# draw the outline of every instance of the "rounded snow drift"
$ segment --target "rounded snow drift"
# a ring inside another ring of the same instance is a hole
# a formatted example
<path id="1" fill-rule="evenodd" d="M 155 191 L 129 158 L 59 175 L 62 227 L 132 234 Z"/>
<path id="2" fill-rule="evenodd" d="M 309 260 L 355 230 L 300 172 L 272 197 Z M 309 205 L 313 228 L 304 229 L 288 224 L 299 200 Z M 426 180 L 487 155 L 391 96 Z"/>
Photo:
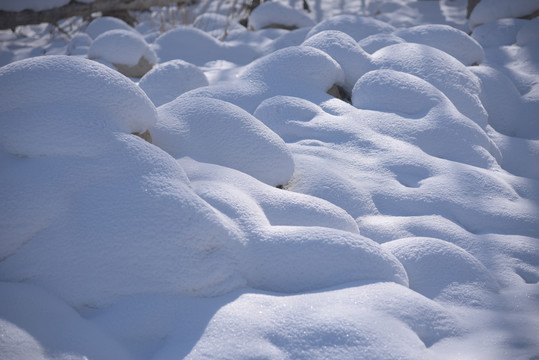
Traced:
<path id="1" fill-rule="evenodd" d="M 392 70 L 376 70 L 367 73 L 358 80 L 353 89 L 352 96 L 352 103 L 355 107 L 363 109 L 379 111 L 400 113 L 408 115 L 415 115 L 427 111 L 437 104 L 447 99 L 439 90 L 429 83 L 422 79 L 406 73 Z"/>
<path id="2" fill-rule="evenodd" d="M 86 32 L 92 39 L 96 39 L 100 35 L 108 31 L 113 30 L 125 30 L 135 32 L 135 30 L 124 21 L 114 17 L 106 16 L 97 18 L 90 23 L 87 28 Z"/>
<path id="3" fill-rule="evenodd" d="M 22 156 L 44 156 L 76 153 L 85 154 L 100 151 L 97 141 L 110 132 L 143 133 L 156 123 L 157 116 L 155 107 L 141 89 L 128 79 L 115 71 L 93 61 L 75 57 L 61 56 L 47 56 L 28 59 L 12 63 L 0 69 L 0 106 L 3 110 L 3 118 L 0 124 L 0 142 L 8 152 Z"/>
<path id="4" fill-rule="evenodd" d="M 265 2 L 256 7 L 249 16 L 248 21 L 248 28 L 256 31 L 266 28 L 281 28 L 291 30 L 306 27 L 310 27 L 315 25 L 315 23 L 306 13 L 299 11 L 279 2 Z"/>
<path id="5" fill-rule="evenodd" d="M 370 60 L 370 56 L 362 49 L 352 37 L 340 31 L 332 30 L 328 30 L 319 33 L 307 39 L 302 45 L 316 48 L 325 52 L 332 58 L 339 63 L 344 72 L 345 78 L 345 88 L 349 93 L 354 85 L 361 75 L 373 69 L 373 66 Z"/>
<path id="6" fill-rule="evenodd" d="M 339 15 L 327 19 L 319 23 L 312 28 L 307 35 L 306 39 L 320 32 L 327 30 L 339 30 L 349 35 L 357 41 L 358 41 L 371 35 L 382 33 L 392 33 L 395 29 L 393 26 L 382 21 L 369 17 L 350 15 Z"/>
<path id="7" fill-rule="evenodd" d="M 162 63 L 158 65 L 142 77 L 138 84 L 145 92 L 155 105 L 159 106 L 173 100 L 182 94 L 190 90 L 208 85 L 208 81 L 204 73 L 196 66 L 178 59 Z"/>
<path id="8" fill-rule="evenodd" d="M 292 84 L 306 88 L 326 91 L 332 87 L 335 83 L 342 84 L 344 81 L 344 74 L 339 64 L 323 51 L 311 47 L 303 46 L 295 46 L 278 50 L 249 64 L 238 76 L 241 79 L 252 81 L 260 81 L 266 84 L 278 88 L 288 88 Z"/>
<path id="9" fill-rule="evenodd" d="M 453 57 L 442 51 L 426 45 L 410 43 L 390 45 L 372 54 L 373 63 L 382 69 L 390 69 L 405 72 L 421 78 L 429 82 L 445 94 L 460 112 L 471 119 L 483 128 L 487 125 L 487 114 L 479 98 L 481 87 L 479 79 L 465 66 Z"/>
<path id="10" fill-rule="evenodd" d="M 78 33 L 73 37 L 68 45 L 67 50 L 67 55 L 87 55 L 89 48 L 93 42 L 92 38 L 88 35 L 84 33 Z"/>
<path id="11" fill-rule="evenodd" d="M 382 33 L 371 35 L 359 41 L 358 44 L 363 50 L 370 54 L 371 54 L 387 46 L 401 43 L 405 43 L 406 41 L 392 33 Z"/>
<path id="12" fill-rule="evenodd" d="M 467 66 L 483 63 L 485 56 L 483 49 L 477 41 L 462 31 L 448 25 L 434 24 L 427 24 L 399 30 L 395 32 L 395 35 L 411 43 L 417 43 L 427 45 L 441 50 L 454 57 Z"/>
<path id="13" fill-rule="evenodd" d="M 473 256 L 458 246 L 442 240 L 431 238 L 414 237 L 396 240 L 383 244 L 382 247 L 395 255 L 405 268 L 408 275 L 410 288 L 431 299 L 442 297 L 444 292 L 448 292 L 455 298 L 455 286 L 471 284 L 494 291 L 498 290 L 498 285 L 484 265 Z M 470 295 L 468 291 L 464 291 L 458 297 L 463 299 Z M 465 290 L 470 290 L 466 286 Z"/>
<path id="14" fill-rule="evenodd" d="M 203 65 L 210 61 L 218 59 L 228 60 L 230 57 L 229 51 L 225 44 L 219 41 L 207 33 L 197 28 L 189 27 L 180 27 L 166 32 L 157 38 L 154 44 L 154 48 L 156 52 L 160 62 L 163 62 L 176 59 L 181 59 L 199 66 Z"/>
<path id="15" fill-rule="evenodd" d="M 158 108 L 159 122 L 152 130 L 153 142 L 176 158 L 188 156 L 196 160 L 230 167 L 246 173 L 265 183 L 275 186 L 285 184 L 289 181 L 294 170 L 294 165 L 291 154 L 282 139 L 258 120 L 244 110 L 230 103 L 212 98 L 181 96 L 175 100 Z"/>
<path id="16" fill-rule="evenodd" d="M 124 30 L 110 30 L 98 36 L 91 45 L 88 54 L 89 59 L 102 59 L 112 64 L 123 74 L 130 77 L 141 77 L 150 70 L 157 61 L 156 54 L 139 34 L 132 31 Z"/>

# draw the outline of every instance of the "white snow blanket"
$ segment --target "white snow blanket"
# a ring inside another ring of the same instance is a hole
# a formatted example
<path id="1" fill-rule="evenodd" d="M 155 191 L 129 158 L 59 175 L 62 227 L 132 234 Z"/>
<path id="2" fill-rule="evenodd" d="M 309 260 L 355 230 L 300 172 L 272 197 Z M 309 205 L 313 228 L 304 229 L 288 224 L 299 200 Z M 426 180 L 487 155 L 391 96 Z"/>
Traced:
<path id="1" fill-rule="evenodd" d="M 494 18 L 481 15 L 471 35 L 466 34 L 465 1 L 351 1 L 341 4 L 309 1 L 312 13 L 302 10 L 303 1 L 266 2 L 247 20 L 253 30 L 241 27 L 231 5 L 204 0 L 189 9 L 193 24 L 177 25 L 188 16 L 175 6 L 140 15 L 136 29 L 114 18 L 98 18 L 88 25 L 81 19 L 67 19 L 73 36 L 69 40 L 46 24 L 22 27 L 15 33 L 0 31 L 0 301 L 0 359 L 422 359 L 535 359 L 539 354 L 539 94 L 539 41 L 537 20 L 515 19 L 532 6 L 521 0 L 519 11 L 492 0 Z M 136 65 L 143 56 L 154 68 L 141 77 L 125 78 L 112 64 Z"/>

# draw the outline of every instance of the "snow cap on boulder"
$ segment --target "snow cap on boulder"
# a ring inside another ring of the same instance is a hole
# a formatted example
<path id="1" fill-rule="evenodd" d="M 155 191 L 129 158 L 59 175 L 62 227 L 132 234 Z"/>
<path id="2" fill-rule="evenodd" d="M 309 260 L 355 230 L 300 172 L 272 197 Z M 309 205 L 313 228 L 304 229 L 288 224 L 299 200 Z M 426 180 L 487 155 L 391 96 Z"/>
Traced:
<path id="1" fill-rule="evenodd" d="M 221 100 L 201 97 L 193 97 L 185 95 L 158 108 L 159 122 L 152 130 L 153 139 L 155 144 L 177 158 L 188 156 L 196 160 L 230 167 L 246 173 L 265 183 L 276 186 L 286 184 L 291 177 L 294 170 L 294 165 L 291 154 L 282 139 L 253 116 L 235 105 Z"/>
<path id="2" fill-rule="evenodd" d="M 191 27 L 179 27 L 168 31 L 158 37 L 154 42 L 153 47 L 156 52 L 160 62 L 163 62 L 176 59 L 180 59 L 196 65 L 201 66 L 211 61 L 218 60 L 226 60 L 238 64 L 245 64 L 250 62 L 257 57 L 256 51 L 249 45 L 224 42 L 218 40 L 206 32 L 197 28 Z"/>
<path id="3" fill-rule="evenodd" d="M 116 67 L 118 71 L 129 77 L 141 77 L 150 70 L 157 61 L 157 56 L 141 35 L 133 31 L 123 30 L 110 30 L 98 36 L 93 42 L 89 49 L 88 56 L 91 59 L 102 59 Z"/>
<path id="4" fill-rule="evenodd" d="M 411 43 L 416 43 L 428 45 L 448 53 L 467 66 L 480 64 L 484 61 L 485 55 L 482 47 L 477 41 L 464 32 L 448 25 L 436 24 L 428 24 L 397 30 L 395 35 Z"/>
<path id="5" fill-rule="evenodd" d="M 349 35 L 357 41 L 359 41 L 368 36 L 380 33 L 392 33 L 395 29 L 393 26 L 370 17 L 351 15 L 341 15 L 337 16 L 331 17 L 319 23 L 312 28 L 307 35 L 306 39 L 320 32 L 327 30 L 339 30 Z"/>
<path id="6" fill-rule="evenodd" d="M 286 88 L 290 88 L 290 84 L 294 84 L 295 89 L 305 89 L 310 91 L 317 90 L 328 91 L 335 83 L 340 84 L 344 84 L 344 74 L 341 67 L 337 62 L 324 52 L 315 48 L 306 46 L 295 46 L 278 50 L 253 62 L 245 67 L 238 75 L 239 78 L 251 81 L 260 81 L 270 86 L 273 90 L 291 92 Z"/>
<path id="7" fill-rule="evenodd" d="M 282 28 L 290 30 L 306 27 L 310 27 L 315 25 L 315 22 L 304 12 L 294 9 L 289 6 L 279 2 L 264 2 L 255 8 L 250 15 L 248 19 L 248 28 L 256 31 L 266 28 Z"/>
<path id="8" fill-rule="evenodd" d="M 385 243 L 381 246 L 395 255 L 404 266 L 408 275 L 410 288 L 415 291 L 431 299 L 450 300 L 467 304 L 477 304 L 485 299 L 481 297 L 489 294 L 482 294 L 484 290 L 497 291 L 499 286 L 485 266 L 469 253 L 460 247 L 443 240 L 432 238 L 415 237 L 400 239 Z M 471 291 L 474 287 L 476 291 Z"/>
<path id="9" fill-rule="evenodd" d="M 479 98 L 481 87 L 479 79 L 465 66 L 453 57 L 442 51 L 427 45 L 410 43 L 403 43 L 389 46 L 381 49 L 372 55 L 373 63 L 381 69 L 390 69 L 405 72 L 421 78 L 429 82 L 445 94 L 460 112 L 471 119 L 483 128 L 487 125 L 487 114 Z"/>
<path id="10" fill-rule="evenodd" d="M 316 48 L 325 52 L 332 58 L 339 63 L 344 72 L 345 80 L 345 88 L 349 93 L 358 79 L 364 74 L 374 68 L 371 62 L 370 57 L 357 43 L 352 37 L 340 31 L 334 30 L 327 30 L 316 34 L 304 41 L 302 45 Z"/>
<path id="11" fill-rule="evenodd" d="M 0 99 L 0 107 L 3 111 L 3 118 L 0 124 L 0 143 L 11 154 L 23 156 L 40 156 L 79 153 L 91 153 L 99 150 L 98 142 L 102 134 L 113 132 L 138 133 L 142 134 L 155 124 L 157 117 L 155 107 L 144 93 L 133 82 L 114 71 L 98 63 L 81 58 L 64 56 L 48 56 L 32 58 L 12 63 L 0 69 L 0 90 L 3 95 Z"/>
<path id="12" fill-rule="evenodd" d="M 122 20 L 117 18 L 108 16 L 103 17 L 99 17 L 92 21 L 87 27 L 86 32 L 92 39 L 96 39 L 100 35 L 108 31 L 113 30 L 125 30 L 135 32 L 137 31 Z"/>
<path id="13" fill-rule="evenodd" d="M 141 78 L 138 84 L 145 92 L 155 105 L 159 106 L 171 101 L 182 94 L 190 90 L 208 85 L 208 81 L 204 73 L 196 66 L 182 60 L 177 59 L 162 63 L 156 66 Z"/>

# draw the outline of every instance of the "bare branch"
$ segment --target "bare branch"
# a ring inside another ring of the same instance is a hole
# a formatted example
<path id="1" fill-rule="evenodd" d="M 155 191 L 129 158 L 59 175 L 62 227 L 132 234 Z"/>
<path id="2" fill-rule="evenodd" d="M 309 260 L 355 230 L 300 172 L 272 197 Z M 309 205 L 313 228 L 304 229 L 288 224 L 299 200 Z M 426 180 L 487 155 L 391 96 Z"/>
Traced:
<path id="1" fill-rule="evenodd" d="M 74 0 L 69 3 L 61 7 L 40 11 L 25 10 L 20 12 L 0 11 L 0 29 L 10 29 L 14 30 L 17 26 L 22 25 L 49 23 L 53 24 L 62 19 L 74 16 L 83 16 L 87 17 L 96 12 L 102 12 L 103 14 L 141 10 L 146 10 L 157 5 L 158 7 L 172 4 L 185 5 L 189 5 L 195 2 L 195 0 L 96 0 L 90 3 L 80 3 Z"/>

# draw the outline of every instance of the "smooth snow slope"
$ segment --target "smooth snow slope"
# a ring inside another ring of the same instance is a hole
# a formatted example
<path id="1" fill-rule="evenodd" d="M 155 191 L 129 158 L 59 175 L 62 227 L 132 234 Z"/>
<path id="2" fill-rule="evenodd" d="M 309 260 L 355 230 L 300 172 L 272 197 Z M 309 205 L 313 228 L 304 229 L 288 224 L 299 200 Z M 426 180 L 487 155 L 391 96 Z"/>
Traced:
<path id="1" fill-rule="evenodd" d="M 490 1 L 491 15 L 478 6 L 471 35 L 466 34 L 465 1 L 309 1 L 311 13 L 303 11 L 303 1 L 285 0 L 261 6 L 248 21 L 254 32 L 241 26 L 230 3 L 204 0 L 187 10 L 172 7 L 141 14 L 135 29 L 115 18 L 98 18 L 89 25 L 77 17 L 62 22 L 74 35 L 69 41 L 46 25 L 20 27 L 16 33 L 0 32 L 0 111 L 0 359 L 456 359 L 535 359 L 539 354 L 539 87 L 537 21 L 512 18 L 533 7 L 524 0 L 507 7 L 503 1 Z M 145 71 L 128 78 L 118 72 L 144 59 Z"/>

